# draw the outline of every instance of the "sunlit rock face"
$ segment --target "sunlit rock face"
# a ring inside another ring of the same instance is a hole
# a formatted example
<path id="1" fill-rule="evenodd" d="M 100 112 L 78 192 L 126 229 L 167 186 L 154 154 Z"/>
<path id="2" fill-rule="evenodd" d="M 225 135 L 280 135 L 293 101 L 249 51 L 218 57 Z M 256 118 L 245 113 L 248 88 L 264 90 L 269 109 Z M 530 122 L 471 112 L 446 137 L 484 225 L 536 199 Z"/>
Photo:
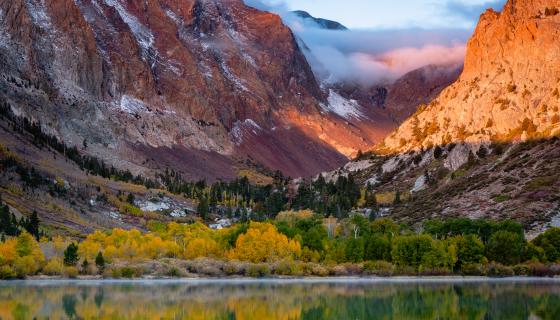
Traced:
<path id="1" fill-rule="evenodd" d="M 464 70 L 458 81 L 446 89 L 428 105 L 422 106 L 418 112 L 404 123 L 384 141 L 379 150 L 387 152 L 398 152 L 428 148 L 434 145 L 443 145 L 454 142 L 465 142 L 477 145 L 495 140 L 508 141 L 524 140 L 560 134 L 560 114 L 559 110 L 560 98 L 560 16 L 557 12 L 560 7 L 560 0 L 546 0 L 515 1 L 509 0 L 501 13 L 489 10 L 482 15 L 474 34 L 468 44 Z"/>
<path id="2" fill-rule="evenodd" d="M 114 165 L 130 168 L 137 172 L 154 170 L 178 162 L 179 169 L 195 176 L 227 177 L 234 175 L 234 167 L 239 159 L 249 158 L 252 154 L 265 153 L 260 158 L 265 166 L 283 170 L 290 175 L 305 175 L 342 164 L 345 160 L 342 149 L 357 150 L 372 145 L 374 141 L 345 142 L 341 140 L 335 145 L 320 137 L 322 123 L 341 128 L 350 126 L 347 119 L 323 110 L 320 104 L 326 104 L 328 95 L 320 89 L 290 30 L 283 24 L 278 16 L 245 6 L 241 0 L 134 1 L 114 0 L 15 0 L 0 2 L 0 94 L 16 111 L 40 122 L 46 131 L 55 134 L 71 145 L 81 146 L 86 139 L 88 147 L 86 152 L 100 156 Z M 312 120 L 313 130 L 287 116 L 293 113 Z M 246 130 L 240 126 L 247 123 L 255 124 L 260 130 Z M 276 149 L 295 154 L 276 157 Z"/>

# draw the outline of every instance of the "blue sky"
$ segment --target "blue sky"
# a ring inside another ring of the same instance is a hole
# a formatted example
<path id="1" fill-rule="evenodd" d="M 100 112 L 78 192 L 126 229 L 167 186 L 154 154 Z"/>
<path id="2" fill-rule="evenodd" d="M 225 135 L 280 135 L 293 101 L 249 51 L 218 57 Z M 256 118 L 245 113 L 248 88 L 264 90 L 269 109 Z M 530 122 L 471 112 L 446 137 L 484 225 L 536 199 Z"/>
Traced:
<path id="1" fill-rule="evenodd" d="M 269 3 L 282 4 L 293 10 L 299 9 L 308 11 L 315 16 L 336 20 L 351 28 L 387 29 L 421 27 L 426 28 L 458 28 L 473 29 L 479 16 L 486 8 L 491 7 L 500 10 L 506 0 L 284 0 L 269 0 Z"/>

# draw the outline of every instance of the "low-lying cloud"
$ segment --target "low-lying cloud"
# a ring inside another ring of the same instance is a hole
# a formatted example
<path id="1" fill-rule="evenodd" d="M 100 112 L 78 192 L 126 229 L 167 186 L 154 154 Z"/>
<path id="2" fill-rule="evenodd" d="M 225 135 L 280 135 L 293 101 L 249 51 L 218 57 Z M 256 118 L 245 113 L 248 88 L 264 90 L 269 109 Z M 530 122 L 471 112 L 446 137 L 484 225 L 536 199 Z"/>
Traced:
<path id="1" fill-rule="evenodd" d="M 408 72 L 430 64 L 445 65 L 459 65 L 463 63 L 465 55 L 465 44 L 472 31 L 463 29 L 439 29 L 435 30 L 413 29 L 389 30 L 352 30 L 344 31 L 323 29 L 310 19 L 303 19 L 288 11 L 287 7 L 282 1 L 278 1 L 266 4 L 259 0 L 244 0 L 247 4 L 262 10 L 272 11 L 282 16 L 284 23 L 290 27 L 301 42 L 301 46 L 315 74 L 323 83 L 354 82 L 366 86 L 393 81 Z"/>

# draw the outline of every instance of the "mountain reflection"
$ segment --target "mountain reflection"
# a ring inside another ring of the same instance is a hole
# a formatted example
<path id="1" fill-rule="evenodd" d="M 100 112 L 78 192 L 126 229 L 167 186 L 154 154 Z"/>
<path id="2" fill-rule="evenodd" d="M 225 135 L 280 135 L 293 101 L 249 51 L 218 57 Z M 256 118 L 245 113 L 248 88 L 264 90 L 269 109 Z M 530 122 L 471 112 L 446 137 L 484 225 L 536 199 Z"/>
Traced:
<path id="1" fill-rule="evenodd" d="M 234 319 L 474 319 L 556 319 L 560 313 L 560 287 L 557 282 L 539 282 L 426 283 L 341 283 L 293 283 L 265 282 L 182 283 L 174 284 L 153 282 L 133 283 L 89 283 L 81 282 L 61 284 L 7 283 L 0 284 L 0 319 Z"/>

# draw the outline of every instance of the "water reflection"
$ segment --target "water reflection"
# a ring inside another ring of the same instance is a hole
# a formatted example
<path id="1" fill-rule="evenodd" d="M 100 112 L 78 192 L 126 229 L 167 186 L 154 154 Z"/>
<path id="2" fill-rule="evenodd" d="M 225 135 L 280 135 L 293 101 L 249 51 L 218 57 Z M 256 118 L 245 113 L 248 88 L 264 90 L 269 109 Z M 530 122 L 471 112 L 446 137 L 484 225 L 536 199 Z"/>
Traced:
<path id="1" fill-rule="evenodd" d="M 18 282 L 0 283 L 0 319 L 212 319 L 419 319 L 557 319 L 560 314 L 560 282 L 552 281 L 442 282 L 362 282 L 349 280 L 333 282 L 291 282 L 287 283 L 275 281 L 247 282 L 133 282 L 67 282 L 63 283 L 43 282 Z"/>

